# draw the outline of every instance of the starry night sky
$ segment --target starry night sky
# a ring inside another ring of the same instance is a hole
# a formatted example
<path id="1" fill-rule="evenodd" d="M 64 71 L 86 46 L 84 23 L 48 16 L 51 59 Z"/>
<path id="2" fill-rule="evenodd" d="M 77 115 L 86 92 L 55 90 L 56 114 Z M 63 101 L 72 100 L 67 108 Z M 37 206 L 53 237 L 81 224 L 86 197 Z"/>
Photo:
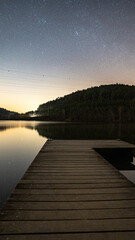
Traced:
<path id="1" fill-rule="evenodd" d="M 98 85 L 116 83 L 135 84 L 135 0 L 0 0 L 0 106 L 12 110 L 23 112 L 36 109 L 40 104 L 75 91 Z"/>

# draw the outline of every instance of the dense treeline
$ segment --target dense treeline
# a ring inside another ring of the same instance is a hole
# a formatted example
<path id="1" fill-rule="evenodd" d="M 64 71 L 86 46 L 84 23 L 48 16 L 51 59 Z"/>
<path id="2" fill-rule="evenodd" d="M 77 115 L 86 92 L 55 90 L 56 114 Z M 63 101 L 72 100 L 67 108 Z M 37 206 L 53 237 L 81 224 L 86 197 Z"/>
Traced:
<path id="1" fill-rule="evenodd" d="M 0 108 L 0 119 L 5 120 L 6 119 L 10 119 L 12 116 L 18 114 L 16 112 L 10 111 L 3 108 Z"/>
<path id="2" fill-rule="evenodd" d="M 135 86 L 124 85 L 120 84 L 115 84 L 113 85 L 105 85 L 97 87 L 93 87 L 88 89 L 76 92 L 46 103 L 39 106 L 36 113 L 41 119 L 45 120 L 66 121 L 78 121 L 101 122 L 131 122 L 135 121 Z"/>
<path id="3" fill-rule="evenodd" d="M 135 86 L 124 85 L 120 84 L 116 84 L 112 85 L 103 85 L 98 87 L 94 87 L 84 90 L 75 92 L 65 96 L 49 102 L 40 105 L 36 112 L 32 111 L 24 114 L 20 114 L 6 110 L 7 109 L 0 108 L 0 119 L 21 120 L 33 120 L 62 121 L 85 122 L 109 122 L 107 123 L 135 122 Z"/>

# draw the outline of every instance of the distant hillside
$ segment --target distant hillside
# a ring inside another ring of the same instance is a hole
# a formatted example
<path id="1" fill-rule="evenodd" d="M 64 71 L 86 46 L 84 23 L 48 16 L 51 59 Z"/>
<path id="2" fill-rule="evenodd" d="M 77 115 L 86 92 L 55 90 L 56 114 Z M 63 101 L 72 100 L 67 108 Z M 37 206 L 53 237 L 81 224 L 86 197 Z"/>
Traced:
<path id="1" fill-rule="evenodd" d="M 10 111 L 3 108 L 0 108 L 0 120 L 9 119 L 13 116 L 17 114 L 16 112 Z"/>
<path id="2" fill-rule="evenodd" d="M 116 84 L 112 85 L 105 85 L 97 87 L 93 87 L 85 90 L 79 91 L 73 93 L 49 102 L 40 105 L 36 112 L 37 115 L 43 120 L 67 121 L 74 121 L 105 122 L 131 122 L 135 121 L 135 86 L 124 85 L 120 84 Z"/>

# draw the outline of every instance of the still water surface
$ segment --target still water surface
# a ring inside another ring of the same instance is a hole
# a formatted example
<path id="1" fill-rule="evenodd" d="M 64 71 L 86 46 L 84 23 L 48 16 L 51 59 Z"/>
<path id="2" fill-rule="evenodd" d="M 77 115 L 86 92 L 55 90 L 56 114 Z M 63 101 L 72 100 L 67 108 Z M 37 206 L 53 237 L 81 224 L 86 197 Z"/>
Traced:
<path id="1" fill-rule="evenodd" d="M 119 125 L 109 124 L 105 125 L 101 124 L 96 125 L 92 124 L 67 123 L 51 122 L 45 122 L 23 121 L 0 121 L 0 207 L 8 197 L 15 187 L 43 145 L 48 138 L 57 139 L 119 139 L 135 144 L 135 124 L 130 124 Z M 124 175 L 132 181 L 135 182 L 135 173 L 134 169 L 129 171 L 121 171 Z"/>

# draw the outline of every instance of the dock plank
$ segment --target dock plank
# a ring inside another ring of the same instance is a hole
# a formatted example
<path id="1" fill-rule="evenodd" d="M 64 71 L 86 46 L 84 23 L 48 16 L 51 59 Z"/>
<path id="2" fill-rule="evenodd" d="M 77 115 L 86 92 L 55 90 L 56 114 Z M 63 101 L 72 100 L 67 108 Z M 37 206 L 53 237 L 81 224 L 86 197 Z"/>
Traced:
<path id="1" fill-rule="evenodd" d="M 40 183 L 19 183 L 17 186 L 18 189 L 83 189 L 91 189 L 108 188 L 112 188 L 123 187 L 132 186 L 132 183 L 128 182 L 124 181 L 126 182 L 122 182 L 116 183 L 118 182 L 112 183 L 90 183 L 78 184 L 74 184 L 58 183 Z"/>
<path id="2" fill-rule="evenodd" d="M 58 195 L 69 194 L 98 194 L 115 193 L 121 193 L 132 192 L 134 191 L 134 187 L 120 187 L 118 188 L 106 188 L 90 189 L 17 189 L 17 187 L 14 191 L 15 194 L 39 194 L 54 194 Z"/>
<path id="3" fill-rule="evenodd" d="M 90 201 L 70 202 L 72 201 L 64 202 L 20 202 L 16 201 L 12 202 L 9 201 L 6 205 L 6 209 L 25 209 L 48 210 L 53 210 L 60 209 L 58 210 L 65 209 L 98 209 L 123 208 L 133 208 L 135 205 L 135 200 L 117 200 L 115 201 L 92 201 L 94 202 Z"/>
<path id="4" fill-rule="evenodd" d="M 70 232 L 68 233 L 79 232 L 92 232 L 113 231 L 133 231 L 135 227 L 135 223 L 134 219 L 103 219 L 101 220 L 74 220 L 66 221 L 68 220 L 60 221 L 62 220 L 56 221 L 10 221 L 10 223 L 7 221 L 1 221 L 0 230 L 0 234 L 13 234 L 17 233 L 17 234 L 38 233 L 64 233 Z"/>
<path id="5" fill-rule="evenodd" d="M 45 210 L 35 210 L 37 211 L 29 210 L 7 210 L 3 211 L 0 215 L 0 220 L 2 219 L 3 221 L 8 220 L 8 221 L 13 220 L 38 220 L 42 221 L 43 220 L 71 220 L 84 219 L 82 220 L 88 219 L 86 220 L 95 219 L 118 219 L 125 218 L 123 219 L 131 218 L 135 218 L 135 213 L 134 208 L 125 208 L 123 212 L 123 209 L 103 209 L 79 210 L 60 210 L 62 211 L 56 210 L 51 211 Z"/>
<path id="6" fill-rule="evenodd" d="M 94 201 L 115 200 L 120 200 L 118 199 L 124 200 L 131 199 L 135 199 L 135 193 L 131 192 L 129 193 L 116 193 L 108 194 L 110 193 L 102 194 L 94 194 L 70 195 L 67 194 L 63 195 L 59 195 L 53 194 L 55 195 L 44 194 L 40 195 L 34 194 L 28 194 L 24 196 L 24 194 L 12 194 L 10 198 L 10 201 L 19 201 L 23 202 L 25 201 L 33 202 L 31 201 L 42 202 L 40 201 L 44 202 L 47 201 L 52 202 L 61 201 L 59 202 L 65 201 L 63 202 L 72 201 L 70 202 L 76 201 L 74 202 L 81 201 Z"/>
<path id="7" fill-rule="evenodd" d="M 107 240 L 115 240 L 113 239 L 121 240 L 125 240 L 134 239 L 134 232 L 130 231 L 125 231 L 127 232 L 108 232 L 90 233 L 73 233 L 55 234 L 33 234 L 13 235 L 15 234 L 9 235 L 4 235 L 0 236 L 0 240 L 29 240 L 27 239 L 34 240 L 71 240 Z"/>

